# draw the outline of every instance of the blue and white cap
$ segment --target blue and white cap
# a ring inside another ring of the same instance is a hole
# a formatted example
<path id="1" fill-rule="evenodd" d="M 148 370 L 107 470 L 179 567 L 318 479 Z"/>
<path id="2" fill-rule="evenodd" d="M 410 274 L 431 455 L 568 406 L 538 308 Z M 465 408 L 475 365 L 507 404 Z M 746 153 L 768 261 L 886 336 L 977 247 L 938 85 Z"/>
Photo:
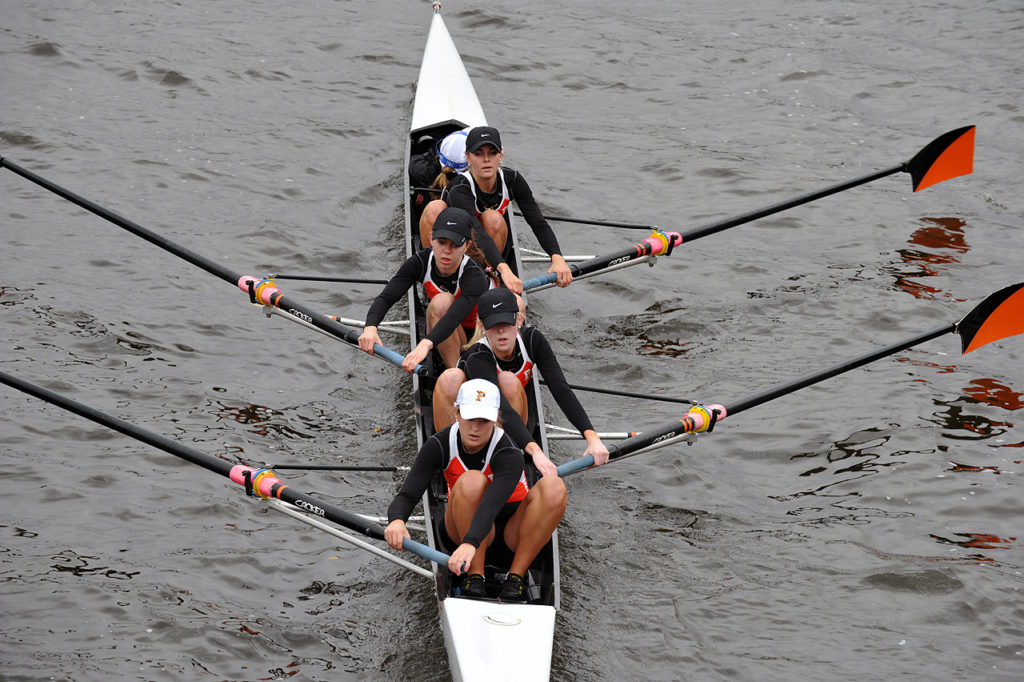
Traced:
<path id="1" fill-rule="evenodd" d="M 437 144 L 437 149 L 438 159 L 443 167 L 447 167 L 459 172 L 463 172 L 468 168 L 468 164 L 466 160 L 466 139 L 470 128 L 465 129 L 450 134 Z"/>

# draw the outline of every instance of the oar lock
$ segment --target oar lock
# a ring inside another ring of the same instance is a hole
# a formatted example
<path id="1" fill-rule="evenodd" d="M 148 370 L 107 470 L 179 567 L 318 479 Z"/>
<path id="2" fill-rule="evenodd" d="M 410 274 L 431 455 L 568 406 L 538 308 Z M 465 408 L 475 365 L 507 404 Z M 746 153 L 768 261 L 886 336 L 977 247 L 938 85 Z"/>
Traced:
<path id="1" fill-rule="evenodd" d="M 701 404 L 694 404 L 686 415 L 695 415 L 703 424 L 699 427 L 692 429 L 692 432 L 699 433 L 705 432 L 711 433 L 722 411 L 713 406 L 711 409 Z"/>
<path id="2" fill-rule="evenodd" d="M 680 233 L 676 232 L 666 232 L 654 225 L 652 234 L 643 241 L 652 247 L 651 254 L 655 256 L 662 255 L 668 256 L 672 254 L 674 247 L 682 243 L 682 237 Z"/>
<path id="3" fill-rule="evenodd" d="M 247 469 L 243 472 L 244 485 L 247 495 L 253 497 L 259 497 L 263 499 L 269 499 L 269 496 L 264 495 L 259 492 L 261 482 L 263 478 L 268 477 L 276 479 L 274 472 L 269 468 L 265 467 L 257 470 Z"/>

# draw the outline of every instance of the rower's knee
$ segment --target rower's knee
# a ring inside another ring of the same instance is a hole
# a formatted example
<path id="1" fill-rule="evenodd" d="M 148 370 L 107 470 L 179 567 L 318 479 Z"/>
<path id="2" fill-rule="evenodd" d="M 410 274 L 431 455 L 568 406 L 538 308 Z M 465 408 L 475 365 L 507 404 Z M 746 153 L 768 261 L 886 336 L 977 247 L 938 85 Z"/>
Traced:
<path id="1" fill-rule="evenodd" d="M 438 199 L 428 203 L 420 217 L 419 228 L 422 246 L 426 248 L 430 246 L 432 229 L 437 217 L 447 206 L 445 202 Z"/>
<path id="2" fill-rule="evenodd" d="M 442 373 L 435 384 L 435 391 L 439 391 L 445 396 L 450 398 L 451 402 L 454 402 L 460 387 L 466 380 L 466 376 L 463 370 L 456 368 L 449 368 Z"/>
<path id="3" fill-rule="evenodd" d="M 427 309 L 427 314 L 428 322 L 431 326 L 441 319 L 454 302 L 455 298 L 450 292 L 439 292 L 431 299 Z"/>
<path id="4" fill-rule="evenodd" d="M 502 393 L 514 392 L 521 389 L 522 385 L 515 374 L 507 370 L 499 371 L 498 378 L 498 385 Z"/>
<path id="5" fill-rule="evenodd" d="M 522 384 L 517 376 L 508 371 L 498 372 L 498 388 L 516 411 L 521 412 L 525 409 L 527 403 L 526 398 L 526 391 L 522 389 Z M 522 421 L 526 421 L 525 416 Z"/>
<path id="6" fill-rule="evenodd" d="M 547 508 L 564 510 L 567 504 L 567 490 L 564 481 L 561 477 L 549 476 L 544 476 L 534 485 L 534 489 L 540 497 L 543 504 Z"/>
<path id="7" fill-rule="evenodd" d="M 480 224 L 493 239 L 497 241 L 500 236 L 503 242 L 508 229 L 503 215 L 497 211 L 492 209 L 487 209 L 479 217 Z"/>
<path id="8" fill-rule="evenodd" d="M 474 502 L 478 503 L 486 491 L 490 484 L 490 479 L 480 471 L 476 470 L 470 470 L 460 475 L 453 487 L 453 495 L 455 498 L 465 502 Z"/>

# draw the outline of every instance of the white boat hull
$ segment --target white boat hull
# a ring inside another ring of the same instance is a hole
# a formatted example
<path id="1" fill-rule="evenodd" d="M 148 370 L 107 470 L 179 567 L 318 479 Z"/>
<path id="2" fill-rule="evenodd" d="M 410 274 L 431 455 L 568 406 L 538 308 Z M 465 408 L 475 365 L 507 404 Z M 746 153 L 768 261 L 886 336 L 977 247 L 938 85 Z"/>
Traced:
<path id="1" fill-rule="evenodd" d="M 546 605 L 509 604 L 458 598 L 447 598 L 441 602 L 441 621 L 453 679 L 459 682 L 489 682 L 549 680 L 550 666 L 556 609 Z"/>

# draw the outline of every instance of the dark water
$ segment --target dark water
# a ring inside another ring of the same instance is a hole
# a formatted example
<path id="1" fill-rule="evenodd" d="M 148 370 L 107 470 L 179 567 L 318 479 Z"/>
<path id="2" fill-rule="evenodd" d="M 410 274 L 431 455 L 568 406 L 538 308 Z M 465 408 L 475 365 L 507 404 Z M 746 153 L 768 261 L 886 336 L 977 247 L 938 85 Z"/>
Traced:
<path id="1" fill-rule="evenodd" d="M 942 131 L 978 124 L 976 173 L 912 195 L 904 174 L 696 242 L 650 269 L 643 266 L 533 297 L 530 309 L 575 381 L 723 403 L 956 320 L 986 295 L 1022 277 L 1024 8 L 1018 1 L 954 2 L 579 3 L 564 8 L 524 0 L 487 4 L 448 2 L 443 9 L 491 121 L 503 131 L 510 165 L 524 169 L 549 214 L 644 222 L 681 230 L 904 161 Z M 1021 471 L 1024 338 L 1009 339 L 962 358 L 951 335 L 734 417 L 700 439 L 574 477 L 562 535 L 564 592 L 553 661 L 555 679 L 1019 679 L 1024 677 L 1024 626 Z M 6 2 L 0 40 L 0 154 L 237 271 L 384 276 L 400 262 L 402 152 L 430 3 L 280 3 L 226 0 L 214 3 Z M 226 480 L 5 388 L 0 429 L 0 679 L 444 679 L 448 672 L 428 582 L 252 503 Z M 215 455 L 246 462 L 403 463 L 413 456 L 406 381 L 399 371 L 281 319 L 266 320 L 236 289 L 7 172 L 0 172 L 2 349 L 0 368 Z M 397 486 L 391 475 L 288 475 L 291 484 L 359 511 L 381 512 Z M 676 417 L 675 406 L 586 393 L 583 401 L 601 430 L 639 430 Z M 322 310 L 360 317 L 375 287 L 290 283 L 285 292 Z M 560 223 L 559 238 L 569 253 L 613 251 L 640 234 Z"/>

